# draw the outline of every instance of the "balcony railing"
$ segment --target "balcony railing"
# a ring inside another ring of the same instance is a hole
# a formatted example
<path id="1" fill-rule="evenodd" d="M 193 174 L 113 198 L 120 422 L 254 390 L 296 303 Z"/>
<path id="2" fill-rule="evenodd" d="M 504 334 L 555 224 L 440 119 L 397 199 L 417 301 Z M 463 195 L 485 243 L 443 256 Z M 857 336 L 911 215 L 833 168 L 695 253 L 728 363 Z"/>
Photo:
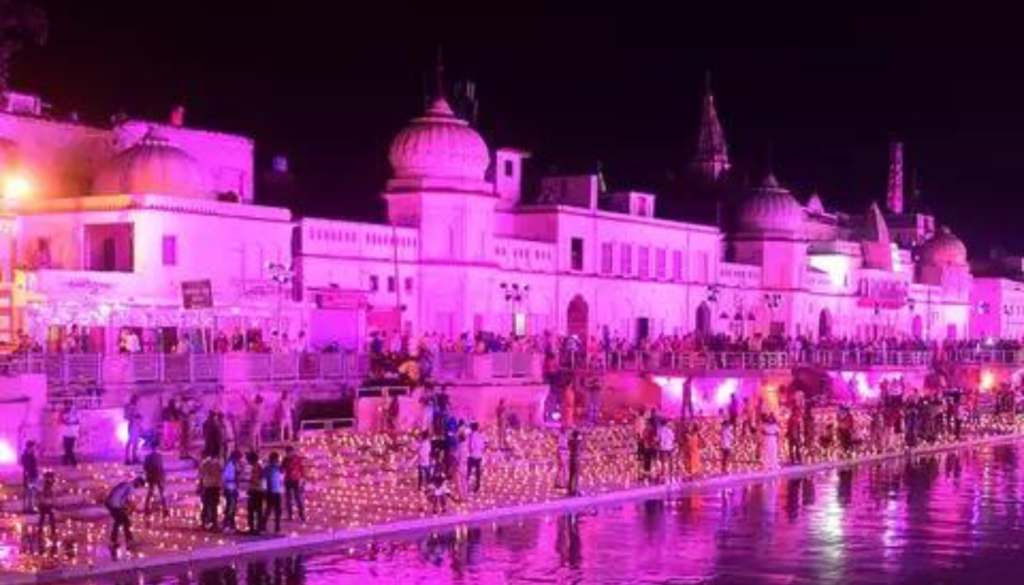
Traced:
<path id="1" fill-rule="evenodd" d="M 49 387 L 98 387 L 153 384 L 195 384 L 303 382 L 334 381 L 358 384 L 366 380 L 370 372 L 369 355 L 350 353 L 320 353 L 132 354 L 20 354 L 0 356 L 0 374 L 34 373 L 46 375 Z M 716 370 L 774 370 L 805 366 L 833 370 L 877 367 L 926 368 L 938 363 L 1014 366 L 1024 366 L 1024 350 L 879 351 L 812 350 L 789 352 L 646 352 L 636 351 L 599 353 L 565 352 L 560 356 L 561 366 L 566 369 L 653 372 L 682 372 Z M 429 372 L 430 378 L 443 382 L 533 382 L 543 380 L 543 356 L 538 353 L 491 353 L 487 354 L 441 353 L 433 359 Z"/>
<path id="2" fill-rule="evenodd" d="M 635 351 L 588 354 L 581 352 L 566 352 L 561 355 L 561 366 L 571 369 L 599 369 L 617 371 L 690 371 L 713 370 L 758 370 L 787 369 L 800 366 L 817 367 L 830 370 L 872 367 L 923 368 L 939 363 L 982 365 L 1024 366 L 1024 350 L 967 350 L 899 351 L 865 350 L 857 351 L 835 350 L 811 350 L 788 352 L 709 352 L 697 351 L 677 352 Z"/>
<path id="3" fill-rule="evenodd" d="M 260 353 L 194 354 L 20 354 L 0 356 L 0 373 L 28 373 L 45 374 L 49 387 L 72 386 L 94 387 L 166 383 L 205 384 L 256 382 L 272 383 L 276 382 L 335 381 L 357 384 L 366 380 L 370 372 L 370 359 L 366 354 L 346 353 L 292 353 L 282 354 Z M 538 354 L 516 353 L 469 354 L 459 353 L 442 353 L 435 358 L 431 371 L 432 378 L 441 381 L 541 381 L 543 357 Z"/>

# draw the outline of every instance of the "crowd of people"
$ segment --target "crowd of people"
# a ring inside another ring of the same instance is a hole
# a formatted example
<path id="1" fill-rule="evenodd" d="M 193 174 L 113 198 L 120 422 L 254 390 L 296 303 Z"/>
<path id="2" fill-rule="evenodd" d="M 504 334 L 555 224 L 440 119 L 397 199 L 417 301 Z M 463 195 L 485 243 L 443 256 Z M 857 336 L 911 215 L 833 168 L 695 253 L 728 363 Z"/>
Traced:
<path id="1" fill-rule="evenodd" d="M 1014 425 L 1017 414 L 1024 412 L 1024 391 L 1006 384 L 988 393 L 975 389 L 953 388 L 935 392 L 905 387 L 901 380 L 882 382 L 880 400 L 870 405 L 856 408 L 840 404 L 817 405 L 805 399 L 800 391 L 784 392 L 784 402 L 772 408 L 762 400 L 739 399 L 733 393 L 727 406 L 714 415 L 697 417 L 684 406 L 676 418 L 652 409 L 639 411 L 634 420 L 638 477 L 644 481 L 672 478 L 680 471 L 689 476 L 703 473 L 701 455 L 708 440 L 715 441 L 720 472 L 724 474 L 733 470 L 739 445 L 760 468 L 769 471 L 778 470 L 783 464 L 798 465 L 812 461 L 881 453 L 961 440 L 968 429 L 975 429 L 982 419 L 983 412 Z M 709 440 L 709 426 L 715 431 Z"/>
<path id="2" fill-rule="evenodd" d="M 306 520 L 304 493 L 308 476 L 304 457 L 295 447 L 295 404 L 288 390 L 282 390 L 269 420 L 266 414 L 269 406 L 260 393 L 251 398 L 243 396 L 240 417 L 231 409 L 209 409 L 196 434 L 194 428 L 201 409 L 198 400 L 186 393 L 172 398 L 162 407 L 159 425 L 147 429 L 140 411 L 138 395 L 131 395 L 124 407 L 123 416 L 126 427 L 124 463 L 130 466 L 141 465 L 141 475 L 114 484 L 102 501 L 112 520 L 110 540 L 112 554 L 117 555 L 122 534 L 127 547 L 133 547 L 132 516 L 136 508 L 134 492 L 146 487 L 143 512 L 146 517 L 155 512 L 169 516 L 164 452 L 177 453 L 180 459 L 195 461 L 197 491 L 201 501 L 200 526 L 209 531 L 239 532 L 238 511 L 241 493 L 245 497 L 246 511 L 245 533 L 256 534 L 266 532 L 272 522 L 274 532 L 280 532 L 283 510 L 290 522 L 296 514 L 301 522 Z M 38 532 L 41 538 L 48 526 L 53 541 L 56 534 L 55 502 L 58 471 L 52 470 L 41 473 L 36 441 L 27 441 L 20 458 L 23 474 L 23 505 L 25 513 L 38 514 Z M 63 451 L 61 464 L 74 468 L 78 463 L 76 446 L 82 424 L 78 410 L 70 400 L 59 413 L 58 422 Z M 269 430 L 274 441 L 284 445 L 284 455 L 275 449 L 263 457 L 265 438 Z M 202 438 L 202 449 L 197 458 L 191 451 L 195 438 Z"/>

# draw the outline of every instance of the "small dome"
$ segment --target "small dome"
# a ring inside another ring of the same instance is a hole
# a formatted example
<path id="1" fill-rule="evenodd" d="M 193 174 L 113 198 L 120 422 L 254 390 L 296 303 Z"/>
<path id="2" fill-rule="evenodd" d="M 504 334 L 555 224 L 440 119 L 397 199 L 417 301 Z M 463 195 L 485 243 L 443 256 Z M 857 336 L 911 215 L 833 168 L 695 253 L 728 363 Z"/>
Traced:
<path id="1" fill-rule="evenodd" d="M 810 212 L 817 214 L 825 214 L 825 209 L 823 203 L 819 195 L 815 192 L 810 197 L 806 206 L 806 209 Z"/>
<path id="2" fill-rule="evenodd" d="M 432 103 L 423 116 L 415 119 L 395 136 L 390 146 L 389 159 L 395 178 L 421 178 L 462 179 L 483 181 L 490 162 L 488 147 L 480 135 L 464 121 L 455 116 L 447 101 L 439 96 Z"/>
<path id="3" fill-rule="evenodd" d="M 922 244 L 918 250 L 918 256 L 922 265 L 937 267 L 966 267 L 968 263 L 968 257 L 966 248 L 963 242 L 958 238 L 946 227 L 942 227 L 934 236 Z"/>
<path id="4" fill-rule="evenodd" d="M 100 195 L 149 194 L 185 197 L 201 197 L 207 194 L 201 168 L 194 158 L 151 128 L 138 143 L 116 154 L 100 168 L 93 181 L 93 193 Z"/>
<path id="5" fill-rule="evenodd" d="M 774 175 L 770 173 L 759 186 L 753 189 L 750 197 L 741 205 L 738 218 L 740 229 L 749 232 L 766 232 L 795 234 L 801 231 L 804 223 L 804 209 L 788 190 L 780 186 Z"/>

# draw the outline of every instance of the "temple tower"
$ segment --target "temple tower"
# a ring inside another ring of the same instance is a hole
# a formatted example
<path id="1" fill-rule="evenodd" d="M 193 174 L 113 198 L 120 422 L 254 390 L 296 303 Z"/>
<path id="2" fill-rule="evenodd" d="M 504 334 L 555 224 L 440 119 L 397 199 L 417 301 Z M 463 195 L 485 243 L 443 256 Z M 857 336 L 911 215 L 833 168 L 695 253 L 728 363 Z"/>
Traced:
<path id="1" fill-rule="evenodd" d="M 692 171 L 705 183 L 714 183 L 730 168 L 730 164 L 725 136 L 717 114 L 711 84 L 710 73 L 707 73 L 705 83 L 705 90 L 696 155 L 690 166 Z"/>

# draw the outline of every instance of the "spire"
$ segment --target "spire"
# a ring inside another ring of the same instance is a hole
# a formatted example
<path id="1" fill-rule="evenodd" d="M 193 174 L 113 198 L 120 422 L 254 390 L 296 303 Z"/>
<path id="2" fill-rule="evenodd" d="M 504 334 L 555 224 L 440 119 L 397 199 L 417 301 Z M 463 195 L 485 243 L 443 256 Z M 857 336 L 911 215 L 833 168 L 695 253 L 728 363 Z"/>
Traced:
<path id="1" fill-rule="evenodd" d="M 886 206 L 889 212 L 897 215 L 904 213 L 903 165 L 903 146 L 901 142 L 894 140 L 890 142 L 890 159 L 887 192 Z"/>
<path id="2" fill-rule="evenodd" d="M 428 117 L 443 118 L 455 118 L 454 112 L 447 100 L 445 91 L 443 59 L 441 46 L 438 46 L 434 70 L 434 79 L 427 98 L 425 112 Z"/>
<path id="3" fill-rule="evenodd" d="M 722 173 L 728 170 L 730 165 L 725 137 L 716 111 L 711 84 L 711 74 L 708 70 L 705 75 L 705 87 L 696 157 L 691 166 L 705 181 L 712 182 L 718 180 Z"/>
<path id="4" fill-rule="evenodd" d="M 442 100 L 446 99 L 444 84 L 444 71 L 442 47 L 439 45 L 437 49 L 434 76 L 433 101 Z"/>

